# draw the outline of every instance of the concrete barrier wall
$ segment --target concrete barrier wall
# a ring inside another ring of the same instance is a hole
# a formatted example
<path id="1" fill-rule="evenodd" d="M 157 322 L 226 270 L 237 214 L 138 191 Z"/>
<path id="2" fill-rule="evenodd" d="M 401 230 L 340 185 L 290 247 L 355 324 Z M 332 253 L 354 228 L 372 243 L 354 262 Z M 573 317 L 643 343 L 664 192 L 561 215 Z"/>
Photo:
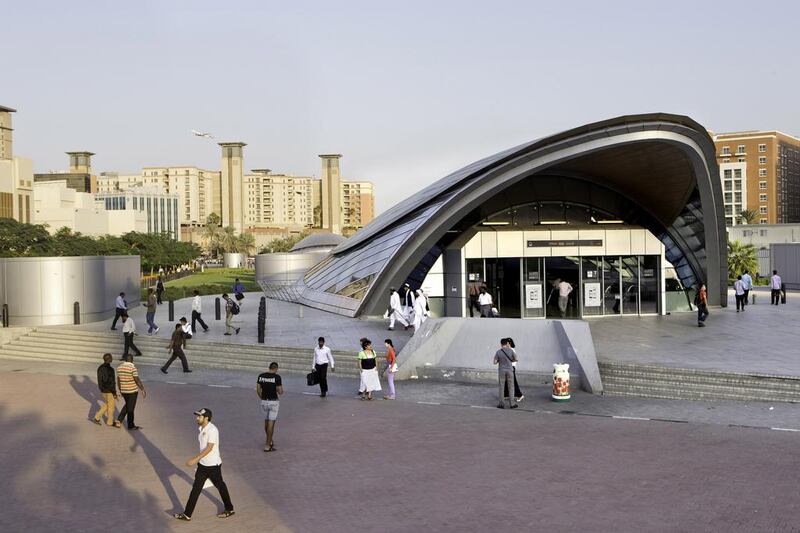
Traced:
<path id="1" fill-rule="evenodd" d="M 770 260 L 772 269 L 777 270 L 786 288 L 794 290 L 800 289 L 800 243 L 781 243 L 770 245 Z M 767 277 L 772 276 L 771 269 Z"/>
<path id="2" fill-rule="evenodd" d="M 113 316 L 115 308 L 115 299 L 119 292 L 125 292 L 129 308 L 139 305 L 140 256 L 85 256 L 73 257 L 0 258 L 0 303 L 8 304 L 10 326 L 27 326 L 72 324 L 74 320 L 73 306 L 76 301 L 80 303 L 81 323 L 98 321 Z"/>
<path id="3" fill-rule="evenodd" d="M 469 369 L 496 372 L 496 365 L 491 364 L 494 354 L 500 347 L 500 337 L 510 337 L 514 339 L 519 360 L 517 371 L 521 373 L 552 374 L 554 363 L 570 363 L 570 373 L 580 377 L 583 389 L 599 394 L 602 389 L 593 341 L 588 323 L 578 320 L 563 320 L 478 319 L 447 317 L 428 319 L 409 341 L 398 355 L 398 379 L 408 379 L 416 375 L 418 367 L 430 366 L 451 369 Z"/>

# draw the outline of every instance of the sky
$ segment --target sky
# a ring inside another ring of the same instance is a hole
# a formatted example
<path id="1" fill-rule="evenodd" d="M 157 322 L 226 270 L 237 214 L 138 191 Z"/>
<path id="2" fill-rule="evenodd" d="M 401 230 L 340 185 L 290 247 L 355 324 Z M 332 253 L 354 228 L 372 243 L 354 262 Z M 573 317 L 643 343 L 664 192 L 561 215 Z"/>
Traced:
<path id="1" fill-rule="evenodd" d="M 664 112 L 688 115 L 715 132 L 770 128 L 800 135 L 797 21 L 800 17 L 800 2 L 598 1 L 370 1 L 310 2 L 172 0 L 124 2 L 26 0 L 1 4 L 3 60 L 0 64 L 0 105 L 14 108 L 14 154 L 33 159 L 36 172 L 66 169 L 68 151 L 93 151 L 93 171 L 137 172 L 144 166 L 191 165 L 220 169 L 220 141 L 245 141 L 245 168 L 267 168 L 296 175 L 320 175 L 320 153 L 340 153 L 343 178 L 374 181 L 378 213 L 465 164 L 509 147 L 587 123 L 626 114 Z M 214 141 L 192 136 L 191 129 L 212 132 Z"/>

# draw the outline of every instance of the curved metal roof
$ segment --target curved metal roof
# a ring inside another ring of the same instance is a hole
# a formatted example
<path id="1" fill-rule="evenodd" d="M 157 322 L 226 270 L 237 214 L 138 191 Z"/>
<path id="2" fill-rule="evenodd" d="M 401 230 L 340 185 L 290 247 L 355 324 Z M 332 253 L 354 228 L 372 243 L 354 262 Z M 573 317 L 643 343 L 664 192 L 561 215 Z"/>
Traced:
<path id="1" fill-rule="evenodd" d="M 308 236 L 301 240 L 292 247 L 291 252 L 303 251 L 304 250 L 316 248 L 334 248 L 346 242 L 347 238 L 337 234 L 329 233 L 316 233 Z"/>

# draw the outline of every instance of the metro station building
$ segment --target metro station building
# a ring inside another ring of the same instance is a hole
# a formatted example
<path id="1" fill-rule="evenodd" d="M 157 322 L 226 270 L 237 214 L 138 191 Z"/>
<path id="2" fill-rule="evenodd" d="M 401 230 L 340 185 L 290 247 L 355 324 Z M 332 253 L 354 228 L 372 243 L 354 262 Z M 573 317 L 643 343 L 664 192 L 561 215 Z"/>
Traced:
<path id="1" fill-rule="evenodd" d="M 294 284 L 294 302 L 350 316 L 381 316 L 387 308 L 389 289 L 407 282 L 414 288 L 422 287 L 430 298 L 433 311 L 439 316 L 470 317 L 469 292 L 481 285 L 487 286 L 502 317 L 535 319 L 560 316 L 552 293 L 556 280 L 566 280 L 574 287 L 567 311 L 568 317 L 654 315 L 689 309 L 694 288 L 701 282 L 707 284 L 710 305 L 725 305 L 727 287 L 726 240 L 723 200 L 714 144 L 704 127 L 687 117 L 667 114 L 647 114 L 621 117 L 587 125 L 509 149 L 466 166 L 399 203 L 337 247 Z"/>

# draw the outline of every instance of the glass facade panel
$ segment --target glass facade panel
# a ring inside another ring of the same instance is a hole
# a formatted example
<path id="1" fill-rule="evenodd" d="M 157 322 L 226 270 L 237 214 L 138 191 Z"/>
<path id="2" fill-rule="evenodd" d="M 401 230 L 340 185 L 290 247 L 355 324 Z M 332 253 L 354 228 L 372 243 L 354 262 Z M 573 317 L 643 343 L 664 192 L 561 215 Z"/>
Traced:
<path id="1" fill-rule="evenodd" d="M 542 258 L 524 258 L 523 283 L 523 316 L 526 318 L 545 317 L 545 300 L 547 295 L 544 289 L 544 281 L 543 262 Z"/>
<path id="2" fill-rule="evenodd" d="M 622 296 L 622 314 L 639 314 L 639 260 L 638 256 L 625 256 L 621 258 Z"/>
<path id="3" fill-rule="evenodd" d="M 603 262 L 601 258 L 593 257 L 582 257 L 582 284 L 581 289 L 583 304 L 583 316 L 603 315 L 603 297 L 602 282 Z"/>
<path id="4" fill-rule="evenodd" d="M 645 314 L 655 314 L 659 313 L 658 296 L 660 291 L 659 274 L 659 256 L 642 256 L 640 259 L 640 313 Z"/>
<path id="5" fill-rule="evenodd" d="M 603 306 L 605 315 L 613 315 L 621 313 L 621 294 L 620 261 L 618 257 L 603 257 Z"/>

